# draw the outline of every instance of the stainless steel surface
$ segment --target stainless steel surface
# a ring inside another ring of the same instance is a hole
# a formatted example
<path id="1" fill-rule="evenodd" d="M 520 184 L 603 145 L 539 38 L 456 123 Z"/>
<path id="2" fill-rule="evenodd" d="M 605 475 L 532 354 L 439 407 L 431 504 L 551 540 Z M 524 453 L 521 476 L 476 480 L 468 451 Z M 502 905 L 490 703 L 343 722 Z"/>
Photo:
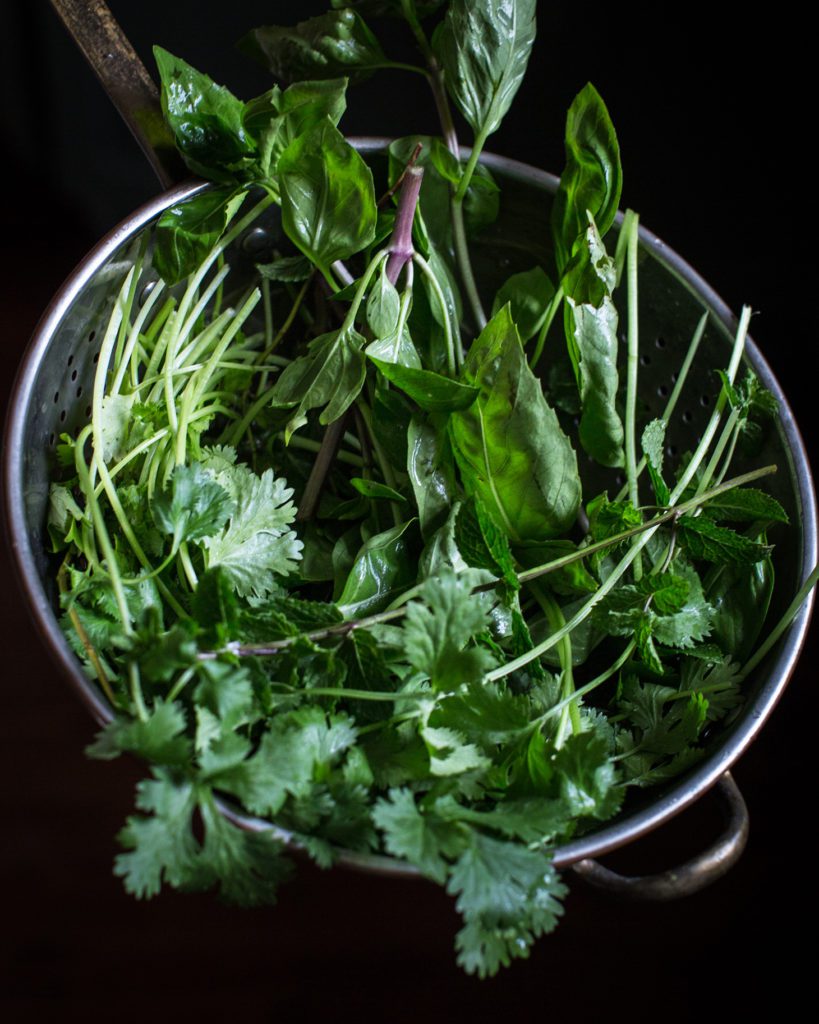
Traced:
<path id="1" fill-rule="evenodd" d="M 726 820 L 724 830 L 713 844 L 697 856 L 683 864 L 655 875 L 625 876 L 614 871 L 592 858 L 587 858 L 572 864 L 572 871 L 588 883 L 624 898 L 659 901 L 667 901 L 691 895 L 712 884 L 728 872 L 737 862 L 745 849 L 749 832 L 749 817 L 746 803 L 730 772 L 726 772 L 718 781 L 714 791 L 723 799 Z"/>
<path id="2" fill-rule="evenodd" d="M 135 247 L 164 209 L 205 187 L 189 182 L 167 192 L 135 212 L 90 253 L 52 302 L 35 333 L 15 386 L 4 450 L 5 503 L 11 542 L 22 584 L 40 632 L 62 671 L 98 722 L 108 721 L 111 712 L 97 687 L 84 674 L 61 633 L 55 615 L 55 569 L 48 552 L 44 527 L 48 486 L 60 433 L 76 433 L 88 420 L 88 399 L 101 328 Z M 680 407 L 680 425 L 667 438 L 669 445 L 684 451 L 708 415 L 719 386 L 712 369 L 724 365 L 736 324 L 735 318 L 709 286 L 656 237 L 641 227 L 641 280 L 642 394 L 654 394 L 642 415 L 658 416 L 671 385 L 671 372 L 680 361 L 704 307 L 712 314 L 689 390 Z M 797 660 L 807 629 L 811 605 L 809 600 L 779 644 L 749 682 L 747 701 L 740 719 L 709 740 L 708 753 L 693 771 L 630 804 L 615 820 L 559 848 L 554 862 L 560 867 L 598 856 L 629 842 L 671 818 L 713 786 L 755 738 L 782 693 Z M 529 267 L 546 253 L 535 239 L 547 238 L 549 197 L 557 182 L 553 176 L 513 161 L 487 155 L 485 161 L 503 184 L 502 216 L 475 248 L 476 267 L 490 291 L 511 272 Z M 816 502 L 804 447 L 782 392 L 757 347 L 749 340 L 747 361 L 780 402 L 781 419 L 760 459 L 780 463 L 773 487 L 790 512 L 795 528 L 777 549 L 780 603 L 794 591 L 816 560 Z M 416 869 L 386 857 L 343 854 L 340 861 L 348 866 L 389 874 L 414 875 Z M 355 140 L 362 151 L 376 156 L 386 140 Z M 259 820 L 237 816 L 247 828 L 270 827 Z M 594 468 L 586 463 L 581 469 L 592 481 L 587 493 L 594 493 Z M 240 239 L 230 258 L 242 260 L 244 239 Z"/>

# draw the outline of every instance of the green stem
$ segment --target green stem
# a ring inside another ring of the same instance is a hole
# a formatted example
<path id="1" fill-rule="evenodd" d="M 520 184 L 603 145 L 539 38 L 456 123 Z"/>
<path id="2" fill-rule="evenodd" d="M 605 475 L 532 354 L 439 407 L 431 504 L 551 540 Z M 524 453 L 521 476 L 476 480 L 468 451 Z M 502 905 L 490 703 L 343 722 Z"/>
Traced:
<path id="1" fill-rule="evenodd" d="M 533 371 L 539 360 L 543 350 L 547 336 L 555 316 L 562 303 L 564 296 L 563 289 L 561 285 L 556 291 L 551 300 L 544 314 L 542 323 L 540 327 L 537 340 L 532 358 L 530 360 L 530 366 Z"/>
<path id="2" fill-rule="evenodd" d="M 636 450 L 636 408 L 638 381 L 639 347 L 638 312 L 638 283 L 637 264 L 639 235 L 638 231 L 639 221 L 637 215 L 630 211 L 626 211 L 627 235 L 628 350 L 625 419 L 625 445 L 626 467 L 629 497 L 634 509 L 639 507 L 639 495 Z M 641 557 L 637 557 L 634 563 L 633 573 L 636 582 L 642 577 Z"/>
<path id="3" fill-rule="evenodd" d="M 448 309 L 445 297 L 436 276 L 427 262 L 416 252 L 413 256 L 413 262 L 417 264 L 430 283 L 441 311 L 444 324 L 445 340 L 447 348 L 447 357 L 448 369 L 451 376 L 455 376 L 463 362 L 464 356 L 460 333 L 457 323 L 453 332 L 452 320 Z"/>
<path id="4" fill-rule="evenodd" d="M 472 268 L 466 235 L 463 214 L 462 202 L 453 196 L 451 203 L 451 212 L 453 231 L 453 239 L 457 263 L 468 302 L 478 331 L 482 331 L 488 321 L 483 308 Z"/>
<path id="5" fill-rule="evenodd" d="M 567 632 L 557 644 L 561 667 L 561 691 L 563 707 L 558 725 L 555 743 L 556 748 L 560 749 L 565 741 L 570 723 L 572 734 L 581 731 L 582 724 L 577 703 L 574 699 L 575 689 L 573 671 L 571 637 Z M 566 621 L 562 611 L 556 600 L 538 585 L 533 583 L 530 589 L 543 610 L 550 628 L 560 631 L 565 625 Z"/>

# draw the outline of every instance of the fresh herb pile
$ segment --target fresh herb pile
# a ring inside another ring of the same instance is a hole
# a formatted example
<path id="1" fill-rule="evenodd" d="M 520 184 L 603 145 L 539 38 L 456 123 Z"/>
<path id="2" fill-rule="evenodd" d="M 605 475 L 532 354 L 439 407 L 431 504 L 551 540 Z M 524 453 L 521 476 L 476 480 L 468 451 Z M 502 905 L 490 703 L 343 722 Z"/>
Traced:
<path id="1" fill-rule="evenodd" d="M 62 479 L 52 487 L 49 529 L 57 553 L 65 633 L 115 713 L 89 752 L 100 759 L 131 752 L 150 762 L 114 868 L 132 894 L 147 898 L 166 884 L 185 890 L 212 888 L 243 905 L 271 901 L 288 868 L 280 831 L 244 831 L 218 810 L 222 795 L 287 832 L 319 865 L 330 866 L 341 849 L 403 857 L 454 896 L 465 923 L 455 942 L 466 971 L 490 975 L 555 925 L 565 889 L 551 864 L 553 848 L 617 814 L 629 789 L 665 781 L 698 760 L 704 729 L 737 713 L 743 681 L 778 633 L 756 651 L 774 581 L 768 535 L 788 521 L 782 506 L 754 483 L 772 468 L 732 475 L 732 457 L 775 413 L 775 402 L 740 362 L 749 314 L 743 313 L 712 417 L 693 451 L 669 466 L 664 437 L 706 325 L 699 323 L 662 418 L 638 424 L 637 217 L 627 212 L 612 253 L 604 246 L 622 192 L 619 151 L 606 107 L 589 84 L 567 114 L 565 168 L 552 210 L 553 262 L 516 273 L 488 295 L 472 271 L 469 242 L 494 221 L 504 197 L 478 157 L 516 95 L 535 35 L 535 2 L 368 0 L 288 28 L 258 28 L 243 43 L 285 83 L 246 103 L 163 49 L 156 52 L 167 124 L 188 167 L 216 184 L 165 212 L 126 272 L 99 353 L 89 426 L 61 443 Z M 349 81 L 391 64 L 361 14 L 403 16 L 418 45 L 441 119 L 441 136 L 394 141 L 380 181 L 338 130 Z M 230 248 L 279 206 L 284 243 L 246 278 Z M 578 471 L 579 450 L 611 472 L 609 490 L 588 491 Z M 474 132 L 469 159 L 460 156 L 449 104 L 453 102 Z M 627 350 L 619 354 L 615 289 L 627 323 Z M 419 19 L 438 21 L 430 37 Z"/>

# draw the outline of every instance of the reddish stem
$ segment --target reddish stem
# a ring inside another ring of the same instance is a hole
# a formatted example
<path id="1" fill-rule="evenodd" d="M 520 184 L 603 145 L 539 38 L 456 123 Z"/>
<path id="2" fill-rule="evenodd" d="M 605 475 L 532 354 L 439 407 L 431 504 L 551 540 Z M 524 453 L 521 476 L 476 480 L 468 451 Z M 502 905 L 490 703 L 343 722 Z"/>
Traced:
<path id="1" fill-rule="evenodd" d="M 417 203 L 423 176 L 423 168 L 416 166 L 409 166 L 405 172 L 399 196 L 396 218 L 393 232 L 390 242 L 386 273 L 388 279 L 394 286 L 402 270 L 413 254 L 412 230 Z"/>

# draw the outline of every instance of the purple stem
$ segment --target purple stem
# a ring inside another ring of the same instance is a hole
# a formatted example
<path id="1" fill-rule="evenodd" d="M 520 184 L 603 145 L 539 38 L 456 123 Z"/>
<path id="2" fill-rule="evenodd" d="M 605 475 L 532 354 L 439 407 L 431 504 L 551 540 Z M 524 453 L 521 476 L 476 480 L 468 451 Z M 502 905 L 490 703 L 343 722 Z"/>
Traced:
<path id="1" fill-rule="evenodd" d="M 413 254 L 412 233 L 413 222 L 423 175 L 423 167 L 411 166 L 406 169 L 400 191 L 394 229 L 390 242 L 386 273 L 388 279 L 394 286 L 402 270 Z"/>

